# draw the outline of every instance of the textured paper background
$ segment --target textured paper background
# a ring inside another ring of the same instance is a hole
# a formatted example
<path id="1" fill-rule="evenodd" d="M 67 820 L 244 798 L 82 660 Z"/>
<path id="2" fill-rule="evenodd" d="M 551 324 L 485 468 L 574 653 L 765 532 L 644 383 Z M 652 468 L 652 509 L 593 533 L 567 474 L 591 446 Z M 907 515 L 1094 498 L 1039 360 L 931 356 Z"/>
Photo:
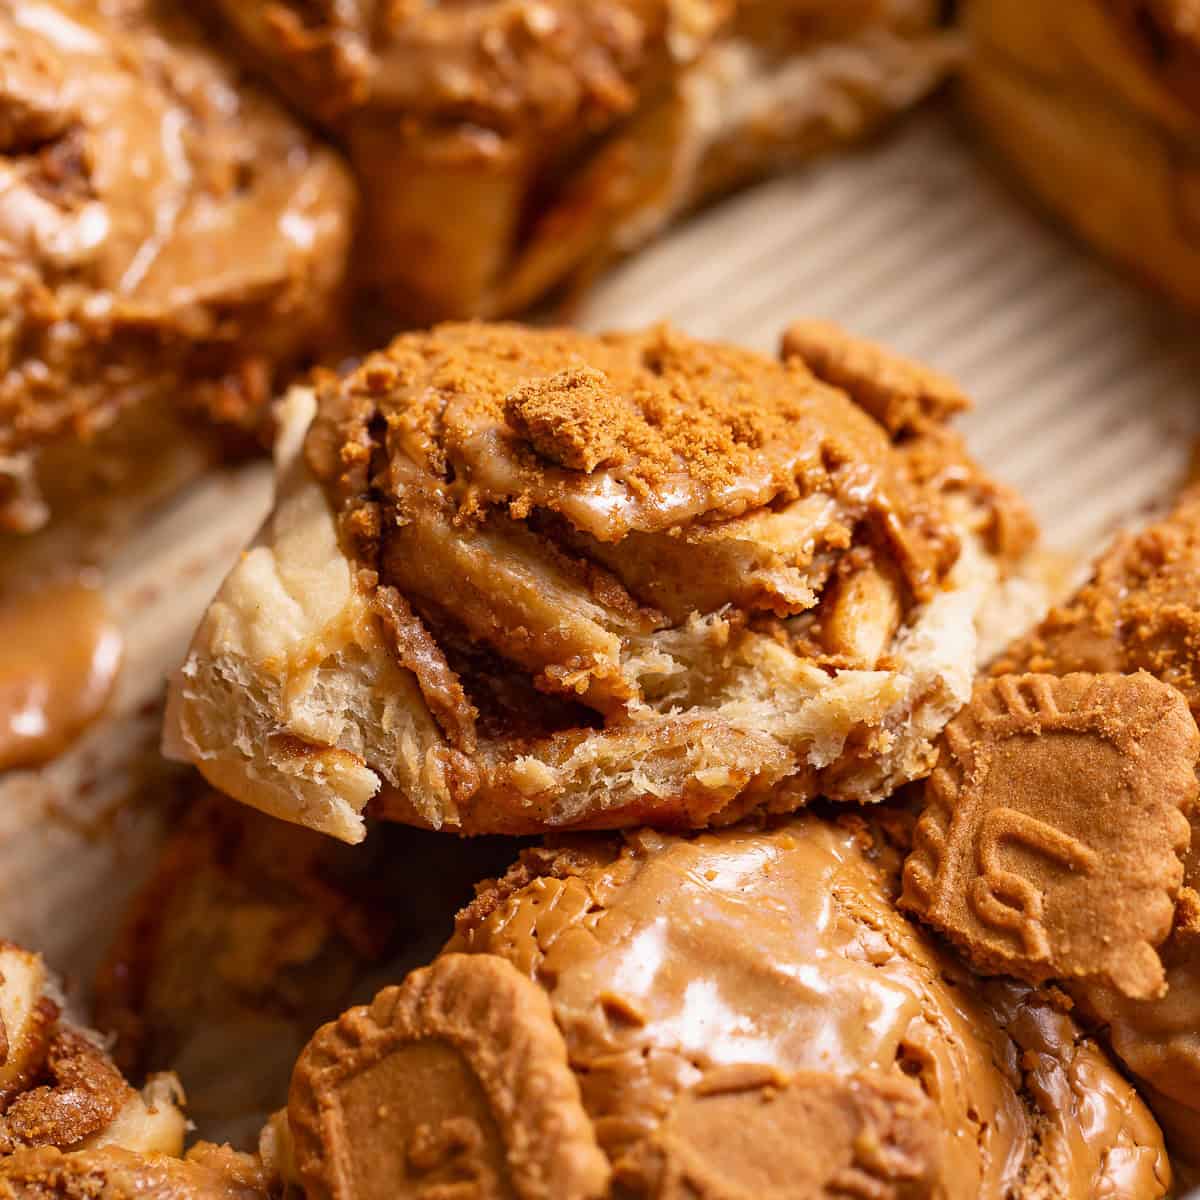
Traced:
<path id="1" fill-rule="evenodd" d="M 951 118 L 934 110 L 917 117 L 895 136 L 863 152 L 760 186 L 702 214 L 604 279 L 573 315 L 588 328 L 634 327 L 666 317 L 689 331 L 771 351 L 790 318 L 826 316 L 954 374 L 978 403 L 963 423 L 976 456 L 1032 500 L 1050 547 L 1084 554 L 1122 520 L 1137 519 L 1165 499 L 1187 469 L 1200 423 L 1200 353 L 1189 325 L 1088 257 L 1024 206 L 978 155 Z M 213 477 L 164 509 L 110 566 L 110 588 L 129 641 L 120 693 L 110 717 L 70 753 L 44 770 L 0 776 L 0 934 L 42 947 L 77 988 L 86 984 L 126 895 L 144 874 L 159 827 L 153 801 L 170 779 L 155 762 L 158 696 L 164 671 L 179 660 L 204 601 L 260 519 L 268 500 L 262 464 Z M 237 1065 L 224 1063 L 219 1086 L 238 1093 Z M 430 929 L 430 947 L 449 930 Z"/>

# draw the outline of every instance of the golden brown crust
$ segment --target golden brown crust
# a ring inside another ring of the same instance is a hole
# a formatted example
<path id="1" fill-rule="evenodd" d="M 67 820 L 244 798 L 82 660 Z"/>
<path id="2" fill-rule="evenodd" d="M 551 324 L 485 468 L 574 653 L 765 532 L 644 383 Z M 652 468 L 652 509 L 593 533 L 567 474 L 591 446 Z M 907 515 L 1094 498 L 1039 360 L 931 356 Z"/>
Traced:
<path id="1" fill-rule="evenodd" d="M 384 989 L 369 1007 L 352 1009 L 317 1033 L 296 1064 L 287 1111 L 297 1168 L 309 1196 L 319 1200 L 347 1200 L 364 1195 L 423 1196 L 438 1188 L 458 1187 L 482 1198 L 518 1197 L 522 1200 L 588 1200 L 606 1195 L 610 1170 L 597 1146 L 544 993 L 501 958 L 450 954 L 411 974 L 402 986 Z"/>
<path id="2" fill-rule="evenodd" d="M 174 0 L 86 6 L 73 0 L 45 0 L 34 9 L 13 9 L 0 17 L 0 75 L 8 127 L 0 131 L 0 172 L 5 182 L 0 214 L 0 289 L 5 315 L 0 340 L 5 350 L 0 382 L 0 455 L 14 455 L 57 439 L 88 437 L 137 404 L 178 404 L 186 413 L 246 429 L 256 424 L 281 369 L 295 364 L 331 333 L 348 244 L 353 194 L 338 160 L 212 52 Z"/>
<path id="3" fill-rule="evenodd" d="M 1003 676 L 977 685 L 971 704 L 945 728 L 939 764 L 926 784 L 926 808 L 916 828 L 913 851 L 905 866 L 902 904 L 952 938 L 977 969 L 1018 976 L 1036 983 L 1052 978 L 1104 982 L 1126 996 L 1145 999 L 1164 994 L 1167 982 L 1156 949 L 1170 934 L 1190 833 L 1187 817 L 1196 798 L 1200 733 L 1178 692 L 1143 673 L 1136 675 Z"/>
<path id="4" fill-rule="evenodd" d="M 0 1116 L 0 1155 L 9 1154 L 20 1148 L 46 1146 L 69 1148 L 106 1128 L 134 1094 L 106 1053 L 87 1037 L 69 1028 L 60 1027 L 50 1040 L 40 1071 L 46 1082 L 30 1088 L 12 1100 Z"/>
<path id="5" fill-rule="evenodd" d="M 163 1200 L 265 1198 L 264 1181 L 253 1159 L 211 1146 L 202 1151 L 210 1166 L 194 1173 L 179 1161 L 187 1122 L 178 1107 L 183 1095 L 173 1075 L 152 1076 L 140 1094 L 129 1086 L 95 1034 L 82 1031 L 63 1018 L 47 993 L 52 987 L 40 957 L 9 943 L 0 943 L 0 1172 L 0 1197 L 159 1197 Z"/>

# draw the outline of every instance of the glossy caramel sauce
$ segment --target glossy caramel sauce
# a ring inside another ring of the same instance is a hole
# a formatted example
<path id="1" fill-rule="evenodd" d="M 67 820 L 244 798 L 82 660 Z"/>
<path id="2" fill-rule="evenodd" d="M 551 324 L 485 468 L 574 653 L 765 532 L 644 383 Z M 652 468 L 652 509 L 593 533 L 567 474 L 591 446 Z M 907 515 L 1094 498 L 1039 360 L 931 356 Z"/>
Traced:
<path id="1" fill-rule="evenodd" d="M 122 656 L 122 637 L 108 613 L 102 591 L 88 582 L 73 580 L 50 583 L 0 600 L 0 770 L 37 765 L 57 755 L 102 712 L 112 692 Z"/>

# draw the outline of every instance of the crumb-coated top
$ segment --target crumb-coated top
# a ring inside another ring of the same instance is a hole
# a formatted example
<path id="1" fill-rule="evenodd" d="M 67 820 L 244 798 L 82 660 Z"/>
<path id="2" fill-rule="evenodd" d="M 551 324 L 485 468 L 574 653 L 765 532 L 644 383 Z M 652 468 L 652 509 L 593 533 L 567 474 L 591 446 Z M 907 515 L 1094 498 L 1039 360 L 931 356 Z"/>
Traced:
<path id="1" fill-rule="evenodd" d="M 1069 600 L 1053 608 L 1032 633 L 1009 648 L 992 668 L 995 674 L 1024 670 L 1060 674 L 1072 671 L 1146 671 L 1182 691 L 1194 715 L 1200 718 L 1200 489 L 1186 493 L 1169 517 L 1138 532 L 1121 534 L 1096 563 L 1091 579 Z"/>
<path id="2" fill-rule="evenodd" d="M 901 563 L 913 592 L 926 596 L 953 560 L 953 538 L 926 497 L 910 486 L 883 429 L 841 392 L 821 383 L 797 357 L 781 364 L 733 346 L 697 341 L 663 326 L 638 334 L 591 335 L 469 323 L 401 337 L 343 381 L 329 381 L 319 390 L 320 412 L 309 439 L 309 465 L 334 490 L 348 532 L 366 555 L 387 511 L 401 521 L 409 507 L 428 503 L 448 510 L 459 525 L 500 513 L 521 522 L 557 514 L 578 532 L 607 544 L 628 536 L 715 522 L 816 494 L 828 495 L 845 512 L 873 520 Z"/>

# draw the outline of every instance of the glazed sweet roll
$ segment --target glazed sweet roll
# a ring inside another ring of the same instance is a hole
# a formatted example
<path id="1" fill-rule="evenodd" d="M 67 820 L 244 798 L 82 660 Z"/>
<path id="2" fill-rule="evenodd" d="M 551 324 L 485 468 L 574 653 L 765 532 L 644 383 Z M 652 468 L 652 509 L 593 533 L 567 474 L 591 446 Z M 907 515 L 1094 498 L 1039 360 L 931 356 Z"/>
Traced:
<path id="1" fill-rule="evenodd" d="M 195 472 L 220 447 L 202 431 L 215 425 L 242 432 L 254 426 L 282 371 L 304 360 L 335 330 L 353 209 L 352 183 L 337 158 L 215 52 L 179 5 L 39 0 L 0 6 L 0 291 L 4 312 L 0 347 L 0 528 L 31 529 L 68 505 L 87 507 L 116 487 L 142 488 Z"/>
<path id="2" fill-rule="evenodd" d="M 1164 1196 L 1171 1173 L 1156 1125 L 1130 1086 L 1062 1008 L 1023 984 L 980 981 L 892 907 L 900 854 L 862 820 L 804 815 L 775 825 L 676 837 L 641 830 L 618 837 L 574 838 L 527 852 L 506 877 L 483 885 L 442 956 L 316 1033 L 295 1067 L 287 1113 L 274 1126 L 285 1175 L 302 1181 L 310 1200 L 355 1196 L 415 1197 L 459 1187 L 465 1194 L 563 1198 L 710 1196 L 914 1198 Z"/>
<path id="3" fill-rule="evenodd" d="M 822 326 L 797 328 L 779 362 L 728 346 L 699 342 L 667 328 L 601 337 L 507 326 L 452 325 L 400 338 L 349 375 L 288 396 L 275 512 L 217 595 L 170 690 L 167 752 L 194 762 L 214 785 L 248 804 L 351 841 L 362 837 L 362 813 L 462 832 L 531 832 L 550 827 L 728 823 L 753 808 L 794 809 L 818 794 L 868 803 L 930 770 L 935 736 L 970 694 L 980 620 L 1001 577 L 1019 561 L 1033 534 L 1021 504 L 972 465 L 944 418 L 965 401 L 945 380 Z"/>
<path id="4" fill-rule="evenodd" d="M 614 256 L 627 252 L 706 197 L 864 135 L 929 93 L 955 58 L 955 43 L 941 27 L 933 0 L 628 0 L 506 0 L 446 5 L 206 0 L 221 16 L 249 63 L 269 76 L 301 111 L 322 123 L 343 142 L 365 197 L 357 266 L 361 280 L 407 322 L 515 314 L 563 283 L 581 282 Z"/>

